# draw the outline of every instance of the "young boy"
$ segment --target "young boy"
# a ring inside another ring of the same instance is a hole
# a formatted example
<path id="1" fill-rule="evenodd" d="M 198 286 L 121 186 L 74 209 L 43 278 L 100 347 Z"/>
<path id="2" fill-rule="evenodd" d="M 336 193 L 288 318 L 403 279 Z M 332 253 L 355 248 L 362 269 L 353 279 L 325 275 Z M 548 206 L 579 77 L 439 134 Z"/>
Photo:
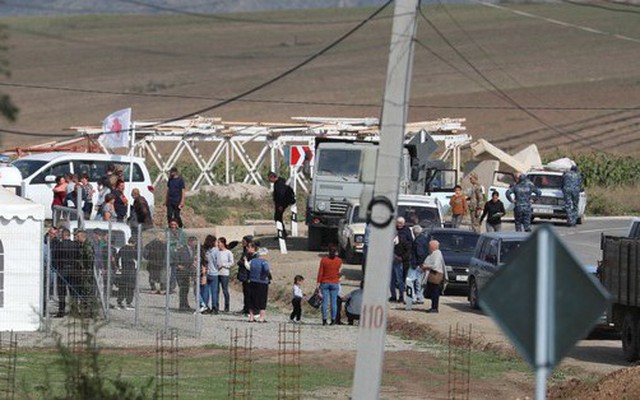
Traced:
<path id="1" fill-rule="evenodd" d="M 459 228 L 460 225 L 463 218 L 466 214 L 468 208 L 466 198 L 462 194 L 462 189 L 460 185 L 456 185 L 454 188 L 455 194 L 451 197 L 450 202 L 451 209 L 452 215 L 452 228 Z"/>
<path id="2" fill-rule="evenodd" d="M 295 322 L 300 322 L 301 318 L 301 313 L 302 311 L 301 306 L 302 300 L 304 296 L 302 289 L 302 284 L 304 281 L 304 277 L 300 275 L 296 275 L 294 279 L 293 292 L 293 297 L 292 302 L 293 310 L 290 315 L 290 319 L 293 323 L 295 317 Z"/>

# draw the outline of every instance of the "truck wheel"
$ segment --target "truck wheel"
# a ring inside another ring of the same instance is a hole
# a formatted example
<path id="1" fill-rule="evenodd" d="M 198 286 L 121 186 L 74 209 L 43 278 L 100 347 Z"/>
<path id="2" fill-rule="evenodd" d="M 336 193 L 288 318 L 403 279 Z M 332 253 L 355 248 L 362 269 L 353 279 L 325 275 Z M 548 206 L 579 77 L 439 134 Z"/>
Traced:
<path id="1" fill-rule="evenodd" d="M 313 227 L 309 227 L 308 234 L 308 245 L 307 247 L 309 251 L 318 251 L 321 249 L 322 241 L 322 229 Z"/>
<path id="2" fill-rule="evenodd" d="M 470 281 L 469 288 L 469 299 L 470 307 L 473 309 L 480 309 L 478 291 L 478 289 L 477 284 L 474 278 Z"/>
<path id="3" fill-rule="evenodd" d="M 580 217 L 578 217 L 576 222 L 578 225 L 582 225 L 583 224 L 583 220 L 584 216 Z"/>
<path id="4" fill-rule="evenodd" d="M 625 316 L 622 327 L 621 337 L 624 356 L 627 361 L 633 362 L 639 359 L 639 340 L 638 336 L 639 332 L 639 325 L 637 316 L 631 313 L 627 313 Z"/>

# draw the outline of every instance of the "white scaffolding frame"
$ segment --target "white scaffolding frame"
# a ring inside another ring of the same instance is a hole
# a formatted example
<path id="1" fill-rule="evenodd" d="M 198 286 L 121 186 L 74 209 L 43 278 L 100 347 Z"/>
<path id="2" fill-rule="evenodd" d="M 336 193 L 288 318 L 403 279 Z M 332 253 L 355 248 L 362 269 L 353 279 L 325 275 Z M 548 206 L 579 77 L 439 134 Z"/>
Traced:
<path id="1" fill-rule="evenodd" d="M 196 190 L 204 184 L 212 185 L 223 184 L 227 185 L 235 182 L 235 165 L 241 165 L 246 171 L 240 182 L 259 185 L 268 185 L 259 173 L 268 160 L 269 170 L 276 171 L 279 166 L 278 158 L 285 161 L 289 171 L 288 182 L 308 193 L 310 188 L 308 178 L 300 171 L 302 166 L 290 166 L 287 158 L 289 146 L 300 145 L 315 148 L 315 137 L 332 137 L 344 139 L 379 141 L 379 121 L 375 118 L 346 118 L 300 117 L 292 118 L 292 123 L 225 122 L 218 118 L 197 118 L 186 120 L 181 120 L 166 124 L 154 122 L 133 122 L 136 138 L 133 154 L 145 158 L 156 166 L 160 172 L 153 183 L 155 185 L 168 178 L 169 170 L 174 167 L 183 155 L 188 155 L 199 169 L 199 176 L 191 185 L 190 190 Z M 465 119 L 444 119 L 407 124 L 407 139 L 421 131 L 432 133 L 435 140 L 444 142 L 445 148 L 442 159 L 452 156 L 454 169 L 460 170 L 460 147 L 471 142 L 471 136 L 457 133 L 467 130 L 463 125 Z M 102 133 L 102 127 L 71 127 L 85 137 L 95 138 Z M 218 165 L 224 165 L 224 177 L 217 177 L 213 171 Z M 200 147 L 205 144 L 211 144 L 206 152 Z M 248 150 L 248 145 L 254 145 L 253 156 Z M 102 146 L 104 153 L 109 151 Z"/>

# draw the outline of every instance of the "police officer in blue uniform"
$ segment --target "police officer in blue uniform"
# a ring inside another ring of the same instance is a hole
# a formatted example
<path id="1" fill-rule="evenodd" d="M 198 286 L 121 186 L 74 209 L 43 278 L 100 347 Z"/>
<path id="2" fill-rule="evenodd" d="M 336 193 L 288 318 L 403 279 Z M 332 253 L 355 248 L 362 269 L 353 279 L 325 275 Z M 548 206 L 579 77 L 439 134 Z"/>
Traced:
<path id="1" fill-rule="evenodd" d="M 570 170 L 563 174 L 563 181 L 562 188 L 564 199 L 564 206 L 567 216 L 567 225 L 571 227 L 576 225 L 578 217 L 578 208 L 579 196 L 582 184 L 582 180 L 581 176 L 577 170 L 577 166 L 573 165 Z"/>
<path id="2" fill-rule="evenodd" d="M 506 195 L 507 198 L 510 202 L 515 204 L 514 209 L 515 228 L 518 233 L 524 230 L 526 233 L 531 231 L 531 224 L 532 212 L 531 199 L 532 195 L 541 196 L 540 190 L 529 180 L 525 174 L 520 174 L 518 178 L 518 183 L 507 190 Z M 515 196 L 515 200 L 511 198 L 513 194 Z"/>

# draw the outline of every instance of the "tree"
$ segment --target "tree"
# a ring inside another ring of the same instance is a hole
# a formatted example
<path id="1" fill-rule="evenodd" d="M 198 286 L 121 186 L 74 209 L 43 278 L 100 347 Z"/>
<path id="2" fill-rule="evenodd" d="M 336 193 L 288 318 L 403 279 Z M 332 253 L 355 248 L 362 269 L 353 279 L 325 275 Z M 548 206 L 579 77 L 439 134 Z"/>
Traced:
<path id="1" fill-rule="evenodd" d="M 7 53 L 9 48 L 7 44 L 8 35 L 6 26 L 0 24 L 0 75 L 6 77 L 10 77 L 9 61 Z M 9 95 L 0 92 L 0 116 L 1 116 L 12 122 L 16 120 L 19 109 L 12 101 Z"/>

